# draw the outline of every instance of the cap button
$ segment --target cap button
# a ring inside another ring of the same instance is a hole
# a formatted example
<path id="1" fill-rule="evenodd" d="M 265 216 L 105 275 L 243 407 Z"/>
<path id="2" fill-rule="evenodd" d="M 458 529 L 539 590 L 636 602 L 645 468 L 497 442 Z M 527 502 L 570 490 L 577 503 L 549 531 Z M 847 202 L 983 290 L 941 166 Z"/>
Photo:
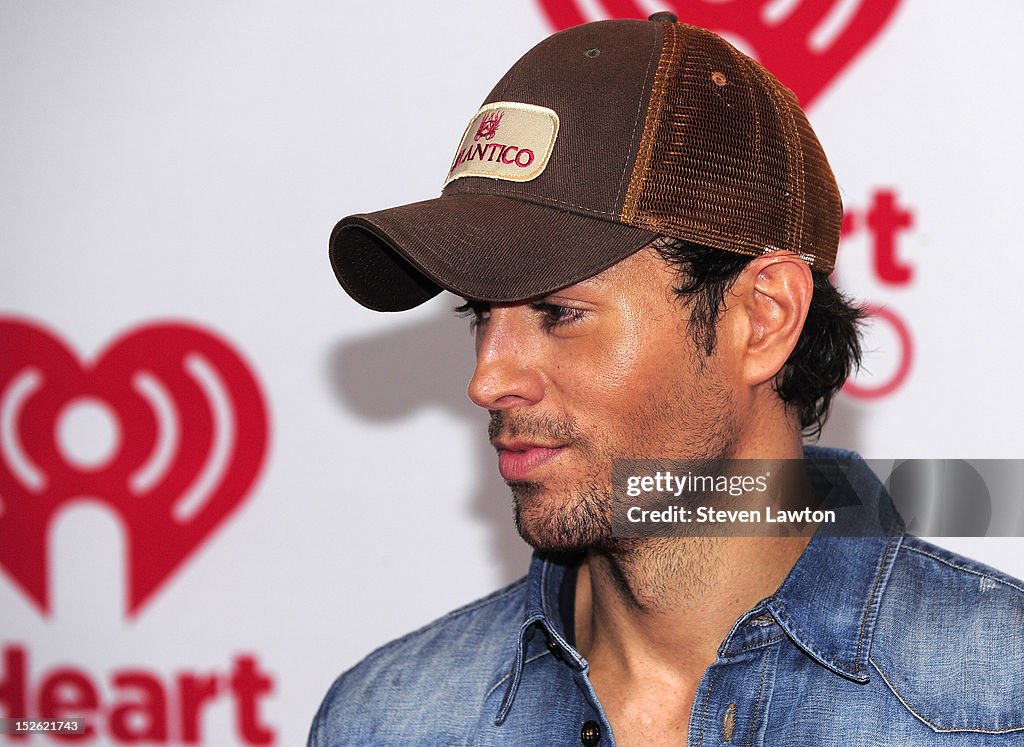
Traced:
<path id="1" fill-rule="evenodd" d="M 649 16 L 648 20 L 656 22 L 669 22 L 674 23 L 678 22 L 678 16 L 672 12 L 666 11 L 659 11 Z"/>

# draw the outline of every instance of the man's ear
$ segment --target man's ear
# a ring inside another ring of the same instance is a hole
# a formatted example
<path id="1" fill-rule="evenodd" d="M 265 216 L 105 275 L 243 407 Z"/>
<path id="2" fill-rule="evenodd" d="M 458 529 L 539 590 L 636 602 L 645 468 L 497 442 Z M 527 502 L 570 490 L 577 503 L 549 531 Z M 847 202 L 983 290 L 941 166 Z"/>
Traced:
<path id="1" fill-rule="evenodd" d="M 809 265 L 795 253 L 782 251 L 760 256 L 751 261 L 741 274 L 733 288 L 733 311 L 740 318 L 732 320 L 738 324 L 735 351 L 742 359 L 742 375 L 747 386 L 755 386 L 775 378 L 796 346 L 807 315 L 813 292 L 814 283 Z"/>

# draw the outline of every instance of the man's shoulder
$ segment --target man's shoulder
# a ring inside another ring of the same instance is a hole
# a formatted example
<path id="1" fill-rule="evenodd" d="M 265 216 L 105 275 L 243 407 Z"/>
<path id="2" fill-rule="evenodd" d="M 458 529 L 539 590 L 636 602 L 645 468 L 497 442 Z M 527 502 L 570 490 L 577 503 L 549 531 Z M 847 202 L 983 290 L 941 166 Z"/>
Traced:
<path id="1" fill-rule="evenodd" d="M 485 697 L 504 680 L 514 661 L 518 630 L 524 620 L 526 588 L 526 577 L 464 606 L 415 631 L 380 647 L 335 680 L 318 711 L 310 736 L 310 747 L 323 747 L 353 744 L 460 743 L 468 726 L 472 729 L 485 714 L 480 711 Z"/>
<path id="2" fill-rule="evenodd" d="M 1024 598 L 1024 583 L 1010 575 L 915 537 L 906 536 L 897 554 L 881 604 L 871 650 L 871 664 L 888 686 L 916 716 L 938 730 L 1004 731 L 1024 725 Z"/>
<path id="3" fill-rule="evenodd" d="M 897 624 L 898 638 L 907 639 L 906 626 L 921 626 L 931 634 L 963 644 L 970 644 L 981 650 L 987 642 L 1015 640 L 1024 646 L 1024 582 L 996 569 L 908 534 L 903 539 L 895 559 L 882 602 L 880 622 L 886 621 Z M 972 631 L 985 636 L 973 641 Z"/>

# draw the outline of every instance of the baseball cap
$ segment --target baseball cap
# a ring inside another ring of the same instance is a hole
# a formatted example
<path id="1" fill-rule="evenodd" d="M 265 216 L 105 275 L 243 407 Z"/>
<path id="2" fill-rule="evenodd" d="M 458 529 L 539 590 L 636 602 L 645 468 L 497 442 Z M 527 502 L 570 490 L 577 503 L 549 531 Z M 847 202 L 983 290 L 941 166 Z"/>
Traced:
<path id="1" fill-rule="evenodd" d="M 648 20 L 613 20 L 588 23 L 554 34 L 531 49 L 498 82 L 464 132 L 438 198 L 341 219 L 330 237 L 330 260 L 340 284 L 356 301 L 373 310 L 396 311 L 416 307 L 444 289 L 473 300 L 505 303 L 537 297 L 591 277 L 664 235 L 749 256 L 780 250 L 796 251 L 815 270 L 832 271 L 840 234 L 841 203 L 836 182 L 823 151 L 794 94 L 762 66 L 708 30 L 677 22 L 671 13 L 657 13 Z"/>

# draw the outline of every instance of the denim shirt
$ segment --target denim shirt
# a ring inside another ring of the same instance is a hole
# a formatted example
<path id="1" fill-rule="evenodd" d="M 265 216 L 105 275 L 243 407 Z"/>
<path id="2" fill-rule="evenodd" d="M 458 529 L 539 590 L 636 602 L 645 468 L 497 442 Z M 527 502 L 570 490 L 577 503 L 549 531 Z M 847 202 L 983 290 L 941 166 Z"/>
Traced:
<path id="1" fill-rule="evenodd" d="M 878 479 L 864 465 L 848 478 L 852 491 L 878 515 L 879 530 L 860 537 L 817 532 L 778 590 L 736 621 L 701 680 L 690 713 L 688 745 L 777 745 L 786 747 L 981 746 L 1024 745 L 1024 584 L 1009 576 L 908 535 Z M 567 566 L 536 553 L 526 578 L 379 649 L 336 680 L 320 707 L 310 732 L 309 747 L 349 745 L 615 745 L 614 735 L 590 682 L 587 661 L 570 644 L 558 601 Z M 838 450 L 808 449 L 805 455 L 811 460 L 856 458 Z"/>

